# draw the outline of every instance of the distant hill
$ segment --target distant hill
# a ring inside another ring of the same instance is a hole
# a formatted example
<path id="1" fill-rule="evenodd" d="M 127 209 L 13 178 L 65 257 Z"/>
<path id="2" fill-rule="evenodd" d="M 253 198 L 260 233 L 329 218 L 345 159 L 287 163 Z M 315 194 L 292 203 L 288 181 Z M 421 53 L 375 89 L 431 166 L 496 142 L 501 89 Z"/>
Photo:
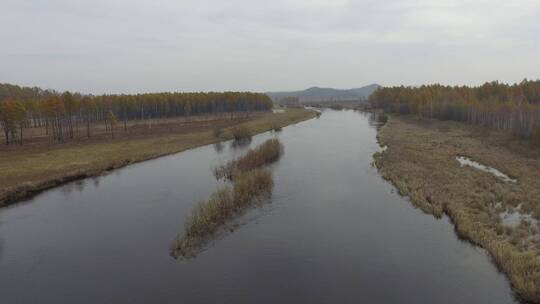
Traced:
<path id="1" fill-rule="evenodd" d="M 314 102 L 325 101 L 323 102 L 333 101 L 356 100 L 364 100 L 376 90 L 380 87 L 377 83 L 359 88 L 349 89 L 338 89 L 314 87 L 301 91 L 275 92 L 268 92 L 266 93 L 273 101 L 278 102 L 284 98 L 291 97 L 299 98 L 298 99 L 300 103 Z"/>

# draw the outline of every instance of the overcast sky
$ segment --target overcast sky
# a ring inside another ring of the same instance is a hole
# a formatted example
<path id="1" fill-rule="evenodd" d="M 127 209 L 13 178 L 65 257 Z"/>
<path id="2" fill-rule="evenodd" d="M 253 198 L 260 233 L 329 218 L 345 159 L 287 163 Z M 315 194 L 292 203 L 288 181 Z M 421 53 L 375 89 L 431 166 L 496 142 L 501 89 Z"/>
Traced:
<path id="1" fill-rule="evenodd" d="M 414 85 L 437 82 L 448 84 L 477 84 L 492 80 L 508 82 L 540 78 L 540 0 L 350 0 L 275 0 L 269 1 L 245 0 L 0 0 L 0 82 L 4 82 L 88 93 L 108 93 L 166 91 L 248 90 L 259 91 L 301 89 L 311 86 L 350 88 L 375 83 L 386 85 Z"/>

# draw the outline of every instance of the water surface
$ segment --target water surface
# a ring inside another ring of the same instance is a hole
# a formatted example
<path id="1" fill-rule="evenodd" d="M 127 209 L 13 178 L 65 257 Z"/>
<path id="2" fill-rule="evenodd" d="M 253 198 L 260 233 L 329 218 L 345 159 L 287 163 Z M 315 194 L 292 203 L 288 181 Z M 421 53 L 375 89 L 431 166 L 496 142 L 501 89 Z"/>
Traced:
<path id="1" fill-rule="evenodd" d="M 219 186 L 212 174 L 211 168 L 243 153 L 248 148 L 227 143 L 207 146 L 120 169 L 109 175 L 66 185 L 43 193 L 28 201 L 0 210 L 0 303 L 515 303 L 508 282 L 490 262 L 485 252 L 459 240 L 447 218 L 438 220 L 421 212 L 396 193 L 391 185 L 381 179 L 372 163 L 372 156 L 379 148 L 375 139 L 376 131 L 367 115 L 350 111 L 324 111 L 322 117 L 285 128 L 278 134 L 267 133 L 255 137 L 250 145 L 254 146 L 273 136 L 278 136 L 285 145 L 285 155 L 273 167 L 275 186 L 272 202 L 248 212 L 238 220 L 243 223 L 237 230 L 218 239 L 195 259 L 180 261 L 169 257 L 169 245 L 183 228 L 183 220 L 198 201 L 206 199 Z"/>

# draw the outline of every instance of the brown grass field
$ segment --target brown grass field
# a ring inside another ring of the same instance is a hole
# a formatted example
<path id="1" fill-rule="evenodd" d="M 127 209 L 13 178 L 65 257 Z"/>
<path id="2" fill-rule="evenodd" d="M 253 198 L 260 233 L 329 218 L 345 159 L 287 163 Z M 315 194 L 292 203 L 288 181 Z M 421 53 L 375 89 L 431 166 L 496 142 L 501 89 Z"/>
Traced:
<path id="1" fill-rule="evenodd" d="M 516 291 L 523 299 L 540 303 L 540 237 L 538 219 L 540 219 L 540 149 L 529 142 L 522 142 L 506 133 L 492 131 L 455 122 L 426 120 L 394 115 L 379 132 L 378 137 L 380 144 L 388 147 L 387 151 L 375 153 L 375 163 L 383 177 L 393 183 L 402 195 L 408 196 L 415 205 L 424 211 L 439 217 L 446 213 L 451 219 L 459 236 L 486 249 L 492 256 L 494 262 L 507 275 Z M 517 183 L 507 182 L 491 174 L 469 166 L 460 166 L 455 156 L 465 156 L 475 161 L 494 168 L 517 180 Z M 507 213 L 513 213 L 514 221 L 508 221 Z"/>
<path id="2" fill-rule="evenodd" d="M 188 119 L 174 119 L 154 120 L 151 125 L 147 122 L 132 123 L 125 132 L 120 122 L 116 127 L 114 139 L 104 131 L 96 130 L 94 135 L 89 139 L 83 138 L 61 144 L 53 144 L 43 135 L 41 130 L 34 130 L 25 146 L 0 147 L 0 206 L 4 206 L 30 196 L 42 190 L 56 186 L 66 182 L 86 177 L 99 175 L 107 171 L 133 163 L 142 161 L 233 138 L 232 130 L 240 126 L 245 126 L 254 134 L 265 132 L 277 126 L 282 127 L 315 117 L 317 112 L 304 109 L 288 109 L 281 113 L 261 113 L 231 120 L 226 116 L 212 117 L 192 117 Z M 81 126 L 81 134 L 85 133 L 84 126 Z M 216 136 L 216 128 L 220 129 L 219 136 Z"/>

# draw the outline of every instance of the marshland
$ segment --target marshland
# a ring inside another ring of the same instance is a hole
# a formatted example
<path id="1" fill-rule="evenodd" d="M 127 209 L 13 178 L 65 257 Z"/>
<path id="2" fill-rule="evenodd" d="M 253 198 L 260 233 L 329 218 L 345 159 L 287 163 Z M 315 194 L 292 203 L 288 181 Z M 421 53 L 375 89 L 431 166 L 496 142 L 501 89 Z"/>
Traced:
<path id="1" fill-rule="evenodd" d="M 5 303 L 56 303 L 65 302 L 88 303 L 119 302 L 128 303 L 171 302 L 202 303 L 274 303 L 279 302 L 340 303 L 357 302 L 374 303 L 518 303 L 510 282 L 491 260 L 487 252 L 458 236 L 450 219 L 443 214 L 440 219 L 425 213 L 382 178 L 373 162 L 373 155 L 381 149 L 376 136 L 382 125 L 372 114 L 345 110 L 322 110 L 320 117 L 284 127 L 281 132 L 250 132 L 252 140 L 244 145 L 236 145 L 231 130 L 218 131 L 208 127 L 206 136 L 224 140 L 219 146 L 207 145 L 121 168 L 100 176 L 78 180 L 40 193 L 25 201 L 0 209 L 0 292 Z M 266 196 L 263 203 L 251 206 L 227 220 L 226 232 L 214 234 L 193 259 L 175 259 L 170 256 L 171 243 L 189 224 L 191 214 L 203 212 L 200 203 L 230 198 L 234 183 L 226 178 L 216 179 L 215 169 L 242 166 L 240 160 L 268 140 L 278 138 L 285 151 L 278 160 L 270 164 L 255 157 L 246 167 L 252 168 L 263 162 L 266 178 L 271 171 L 273 188 L 271 197 Z M 520 181 L 519 174 L 497 163 L 464 153 L 468 157 L 495 168 Z M 387 148 L 382 155 L 392 155 L 393 143 L 380 136 Z M 455 168 L 474 174 L 473 168 L 460 168 L 454 157 Z M 391 116 L 389 123 L 398 122 Z"/>
<path id="2" fill-rule="evenodd" d="M 380 143 L 388 148 L 383 152 L 376 153 L 375 162 L 384 177 L 394 183 L 400 193 L 410 197 L 412 202 L 422 210 L 437 217 L 447 214 L 456 226 L 456 231 L 461 237 L 487 249 L 500 269 L 507 274 L 514 286 L 522 296 L 530 300 L 537 300 L 540 295 L 540 265 L 537 252 L 540 247 L 540 236 L 537 223 L 540 200 L 540 165 L 538 156 L 531 156 L 535 151 L 530 142 L 516 140 L 510 133 L 492 132 L 482 127 L 472 127 L 454 122 L 431 120 L 423 120 L 410 116 L 392 116 L 389 122 L 379 134 Z M 514 215 L 513 224 L 504 220 L 506 215 Z"/>

